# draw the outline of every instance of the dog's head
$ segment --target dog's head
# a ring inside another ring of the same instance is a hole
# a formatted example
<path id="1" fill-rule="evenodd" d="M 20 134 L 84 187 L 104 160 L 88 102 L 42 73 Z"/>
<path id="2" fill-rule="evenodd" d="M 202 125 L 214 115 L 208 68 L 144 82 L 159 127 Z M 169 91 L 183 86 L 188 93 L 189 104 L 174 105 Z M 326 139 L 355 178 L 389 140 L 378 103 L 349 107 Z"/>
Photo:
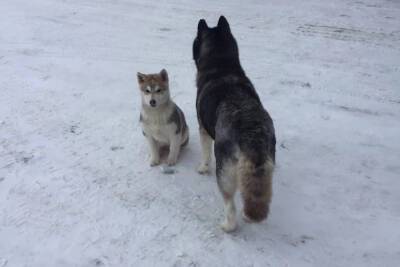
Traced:
<path id="1" fill-rule="evenodd" d="M 156 108 L 168 102 L 170 98 L 169 89 L 168 72 L 164 69 L 159 72 L 161 73 L 153 74 L 145 74 L 138 72 L 137 77 L 141 94 L 142 100 L 143 105 L 149 106 L 153 108 Z"/>
<path id="2" fill-rule="evenodd" d="M 230 27 L 228 22 L 224 16 L 220 16 L 217 26 L 210 29 L 204 19 L 199 20 L 198 24 L 198 28 L 197 35 L 193 43 L 193 58 L 198 68 L 199 62 L 202 58 L 207 57 L 207 58 L 218 57 L 222 58 L 225 57 L 238 57 L 239 56 L 237 43 L 231 32 Z"/>

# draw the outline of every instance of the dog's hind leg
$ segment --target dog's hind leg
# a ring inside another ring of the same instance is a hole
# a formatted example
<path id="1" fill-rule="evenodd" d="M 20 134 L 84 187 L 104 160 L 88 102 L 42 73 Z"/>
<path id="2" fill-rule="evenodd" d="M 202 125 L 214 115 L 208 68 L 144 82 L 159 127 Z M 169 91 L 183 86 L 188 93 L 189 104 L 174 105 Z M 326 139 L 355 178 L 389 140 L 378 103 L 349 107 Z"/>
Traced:
<path id="1" fill-rule="evenodd" d="M 200 135 L 200 139 L 202 154 L 202 160 L 198 168 L 198 173 L 203 174 L 208 173 L 210 169 L 211 156 L 212 150 L 212 144 L 213 140 L 208 134 L 204 128 L 200 126 L 199 131 Z"/>
<path id="2" fill-rule="evenodd" d="M 224 220 L 221 225 L 221 228 L 226 232 L 230 232 L 235 230 L 237 226 L 236 219 L 236 210 L 234 202 L 234 198 L 237 186 L 237 180 L 236 176 L 235 165 L 231 161 L 221 162 L 223 160 L 217 159 L 217 180 L 220 191 L 223 197 L 224 203 L 224 210 L 225 216 Z"/>

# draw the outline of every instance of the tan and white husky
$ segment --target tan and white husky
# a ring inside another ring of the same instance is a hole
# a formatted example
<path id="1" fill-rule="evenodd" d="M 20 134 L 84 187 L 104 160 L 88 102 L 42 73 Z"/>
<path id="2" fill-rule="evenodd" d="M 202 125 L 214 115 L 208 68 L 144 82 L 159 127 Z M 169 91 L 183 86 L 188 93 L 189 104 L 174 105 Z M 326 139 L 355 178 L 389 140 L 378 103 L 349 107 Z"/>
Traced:
<path id="1" fill-rule="evenodd" d="M 169 146 L 169 152 L 167 164 L 171 166 L 176 164 L 181 148 L 188 143 L 189 133 L 183 111 L 170 99 L 169 83 L 167 71 L 164 68 L 160 73 L 154 74 L 147 74 L 137 73 L 137 77 L 141 94 L 142 104 L 140 115 L 140 121 L 144 135 L 149 143 L 151 156 L 150 165 L 153 166 L 160 164 L 160 148 L 164 146 Z"/>

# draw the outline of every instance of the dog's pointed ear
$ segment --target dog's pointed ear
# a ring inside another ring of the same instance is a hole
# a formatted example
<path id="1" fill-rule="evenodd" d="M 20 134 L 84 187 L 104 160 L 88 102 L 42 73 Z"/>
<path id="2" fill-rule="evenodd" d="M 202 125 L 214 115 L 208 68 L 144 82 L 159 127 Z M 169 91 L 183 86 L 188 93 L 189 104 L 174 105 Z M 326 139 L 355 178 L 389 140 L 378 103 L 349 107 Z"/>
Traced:
<path id="1" fill-rule="evenodd" d="M 137 72 L 137 77 L 139 85 L 140 84 L 142 84 L 145 80 L 146 75 L 139 72 Z"/>
<path id="2" fill-rule="evenodd" d="M 219 28 L 225 31 L 230 32 L 230 27 L 228 22 L 226 18 L 222 15 L 221 15 L 218 21 L 218 28 Z"/>
<path id="3" fill-rule="evenodd" d="M 166 70 L 164 69 L 163 68 L 160 72 L 160 75 L 163 82 L 167 82 L 168 80 L 168 74 Z"/>
<path id="4" fill-rule="evenodd" d="M 205 30 L 209 28 L 205 20 L 204 19 L 200 19 L 202 20 L 199 20 L 198 25 L 198 35 Z"/>

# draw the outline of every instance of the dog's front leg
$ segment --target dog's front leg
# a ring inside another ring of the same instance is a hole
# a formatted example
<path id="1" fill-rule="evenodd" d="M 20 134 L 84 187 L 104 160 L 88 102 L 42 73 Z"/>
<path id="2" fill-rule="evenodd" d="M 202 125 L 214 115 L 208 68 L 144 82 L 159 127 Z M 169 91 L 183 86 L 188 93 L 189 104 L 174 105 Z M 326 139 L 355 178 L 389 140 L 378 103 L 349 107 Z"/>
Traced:
<path id="1" fill-rule="evenodd" d="M 151 166 L 155 166 L 159 164 L 160 163 L 160 159 L 159 148 L 157 141 L 152 137 L 148 135 L 146 135 L 146 140 L 147 138 L 150 147 L 150 151 L 151 155 L 150 164 Z"/>
<path id="2" fill-rule="evenodd" d="M 171 137 L 170 142 L 168 159 L 167 160 L 167 164 L 170 166 L 172 166 L 176 164 L 180 150 L 180 140 L 179 135 L 175 134 L 175 135 Z"/>
<path id="3" fill-rule="evenodd" d="M 200 135 L 200 139 L 202 154 L 202 160 L 200 165 L 198 168 L 198 172 L 201 174 L 205 174 L 209 172 L 210 164 L 211 160 L 212 146 L 212 139 L 208 134 L 204 128 L 200 126 L 199 131 Z"/>

